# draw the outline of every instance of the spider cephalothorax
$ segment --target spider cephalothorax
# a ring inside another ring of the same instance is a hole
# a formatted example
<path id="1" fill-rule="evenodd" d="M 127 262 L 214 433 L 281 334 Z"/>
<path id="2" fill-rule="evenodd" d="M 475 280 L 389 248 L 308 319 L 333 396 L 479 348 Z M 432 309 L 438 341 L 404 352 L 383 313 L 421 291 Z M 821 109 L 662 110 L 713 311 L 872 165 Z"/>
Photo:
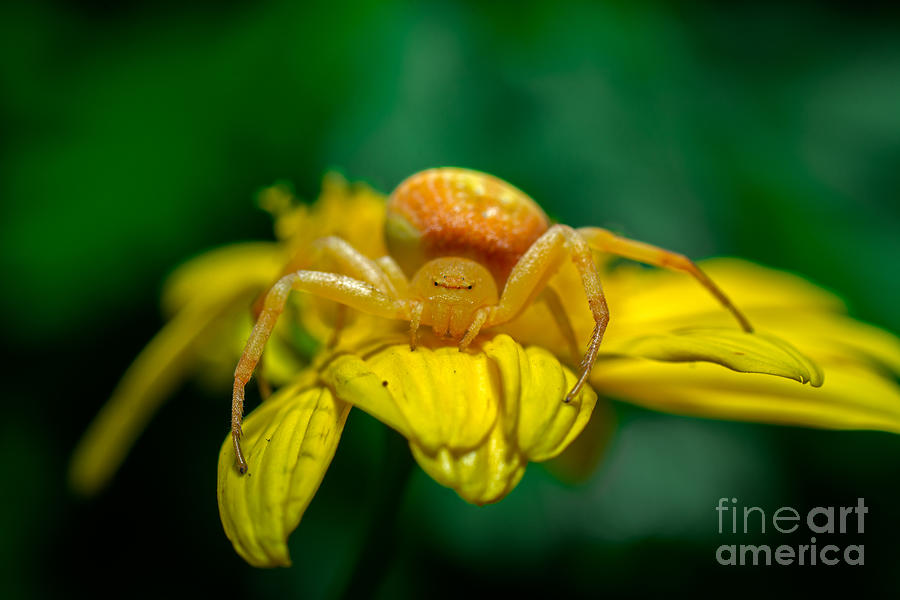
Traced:
<path id="1" fill-rule="evenodd" d="M 340 273 L 302 269 L 284 276 L 269 290 L 235 373 L 232 412 L 232 434 L 238 469 L 243 473 L 247 468 L 240 444 L 244 389 L 292 289 L 308 292 L 379 317 L 410 322 L 410 346 L 415 349 L 419 326 L 431 326 L 437 336 L 454 340 L 463 351 L 481 330 L 512 321 L 542 293 L 558 326 L 574 345 L 571 324 L 552 288 L 545 285 L 566 258 L 571 259 L 579 271 L 595 325 L 575 386 L 563 400 L 570 401 L 583 385 L 593 365 L 610 316 L 591 251 L 598 250 L 654 265 L 683 271 L 696 277 L 737 319 L 744 330 L 752 331 L 750 324 L 721 291 L 692 261 L 679 254 L 621 237 L 599 228 L 574 229 L 564 225 L 552 225 L 540 207 L 523 192 L 491 175 L 458 168 L 438 168 L 415 174 L 399 185 L 388 200 L 384 235 L 389 254 L 372 261 L 338 237 L 323 238 L 315 243 L 317 256 L 327 256 L 339 267 Z"/>
<path id="2" fill-rule="evenodd" d="M 498 300 L 497 286 L 491 273 L 479 263 L 469 259 L 457 257 L 443 257 L 430 260 L 417 270 L 410 283 L 409 296 L 414 316 L 421 309 L 421 323 L 432 327 L 437 336 L 461 340 L 475 320 L 477 311 L 497 304 Z M 415 339 L 410 343 L 415 344 Z"/>

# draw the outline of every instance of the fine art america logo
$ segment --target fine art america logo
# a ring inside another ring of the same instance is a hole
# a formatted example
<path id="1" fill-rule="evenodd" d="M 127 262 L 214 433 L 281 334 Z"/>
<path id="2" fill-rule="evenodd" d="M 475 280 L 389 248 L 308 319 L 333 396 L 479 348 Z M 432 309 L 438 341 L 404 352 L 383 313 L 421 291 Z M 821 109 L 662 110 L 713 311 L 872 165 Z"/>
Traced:
<path id="1" fill-rule="evenodd" d="M 802 566 L 830 565 L 864 565 L 864 545 L 842 545 L 817 543 L 816 535 L 865 533 L 865 515 L 869 512 L 862 498 L 858 498 L 856 506 L 814 507 L 804 514 L 792 507 L 780 507 L 769 515 L 760 507 L 737 507 L 738 498 L 720 498 L 717 506 L 719 534 L 790 534 L 809 531 L 809 543 L 794 545 L 781 544 L 769 545 L 722 544 L 716 551 L 716 558 L 720 565 L 794 565 Z"/>

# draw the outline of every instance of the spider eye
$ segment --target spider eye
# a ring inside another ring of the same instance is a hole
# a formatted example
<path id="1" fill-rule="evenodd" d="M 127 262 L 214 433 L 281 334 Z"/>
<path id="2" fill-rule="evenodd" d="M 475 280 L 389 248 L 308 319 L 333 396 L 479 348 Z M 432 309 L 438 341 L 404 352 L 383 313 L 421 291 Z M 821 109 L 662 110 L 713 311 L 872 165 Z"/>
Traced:
<path id="1" fill-rule="evenodd" d="M 471 290 L 473 287 L 474 286 L 470 284 L 467 289 Z"/>
<path id="2" fill-rule="evenodd" d="M 439 285 L 437 281 L 432 282 L 434 283 L 434 286 L 438 286 Z"/>

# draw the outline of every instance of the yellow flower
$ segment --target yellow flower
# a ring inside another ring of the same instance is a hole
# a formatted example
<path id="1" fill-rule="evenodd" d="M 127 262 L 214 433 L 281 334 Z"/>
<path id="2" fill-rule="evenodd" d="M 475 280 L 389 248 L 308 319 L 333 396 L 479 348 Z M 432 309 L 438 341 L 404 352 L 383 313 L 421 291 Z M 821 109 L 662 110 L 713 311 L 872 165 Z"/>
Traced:
<path id="1" fill-rule="evenodd" d="M 466 353 L 427 334 L 413 353 L 401 324 L 351 312 L 336 341 L 333 333 L 340 317 L 330 302 L 296 293 L 268 343 L 261 377 L 280 387 L 244 421 L 243 442 L 249 465 L 248 475 L 237 474 L 230 437 L 223 442 L 219 458 L 218 497 L 223 526 L 238 553 L 254 566 L 289 565 L 286 540 L 312 499 L 330 463 L 352 405 L 367 412 L 407 437 L 415 461 L 433 478 L 473 504 L 499 501 L 516 486 L 529 462 L 557 458 L 585 428 L 599 399 L 618 398 L 659 410 L 691 415 L 834 428 L 900 431 L 900 391 L 890 373 L 900 373 L 900 343 L 893 335 L 849 318 L 838 298 L 799 278 L 742 261 L 722 258 L 702 265 L 748 315 L 760 332 L 744 334 L 696 282 L 683 275 L 629 266 L 605 267 L 604 282 L 612 319 L 589 383 L 571 404 L 559 401 L 576 380 L 570 368 L 579 361 L 562 334 L 546 324 L 551 318 L 544 303 L 535 304 L 514 321 L 478 338 Z M 226 384 L 251 326 L 249 304 L 282 274 L 302 267 L 313 240 L 326 235 L 339 235 L 373 259 L 386 253 L 380 233 L 384 218 L 384 198 L 368 188 L 329 175 L 317 204 L 296 206 L 284 185 L 263 190 L 259 202 L 276 216 L 276 243 L 242 244 L 216 250 L 186 263 L 169 280 L 162 299 L 170 320 L 137 359 L 76 450 L 71 469 L 72 485 L 85 492 L 93 492 L 107 481 L 161 400 L 188 372 L 201 371 Z M 567 264 L 551 281 L 572 321 L 579 343 L 587 341 L 594 324 L 575 268 Z"/>
<path id="2" fill-rule="evenodd" d="M 368 412 L 408 438 L 413 455 L 425 471 L 441 484 L 451 487 L 469 502 L 481 504 L 500 500 L 520 481 L 528 461 L 543 461 L 558 455 L 586 425 L 597 396 L 587 388 L 571 404 L 560 401 L 576 380 L 546 349 L 522 347 L 503 334 L 481 342 L 468 353 L 460 353 L 455 346 L 410 350 L 407 342 L 377 344 L 353 354 L 330 355 L 273 395 L 245 420 L 243 440 L 249 463 L 249 474 L 241 476 L 234 467 L 234 453 L 230 439 L 223 442 L 219 459 L 218 497 L 223 524 L 237 551 L 250 563 L 258 566 L 289 565 L 286 542 L 316 490 L 334 454 L 351 404 Z"/>
<path id="3" fill-rule="evenodd" d="M 715 259 L 701 262 L 704 271 L 729 293 L 758 330 L 753 336 L 735 330 L 727 314 L 687 276 L 624 264 L 609 272 L 604 279 L 612 319 L 590 382 L 601 396 L 619 398 L 660 411 L 696 416 L 840 429 L 868 429 L 900 432 L 900 393 L 891 374 L 900 374 L 900 341 L 893 334 L 850 318 L 841 299 L 801 278 L 737 259 Z M 536 306 L 511 334 L 524 344 L 539 344 L 561 355 L 566 345 L 549 329 L 535 326 L 543 317 Z M 592 326 L 590 317 L 572 294 L 560 294 L 580 339 L 586 338 Z M 553 285 L 562 290 L 577 285 L 577 273 L 563 268 Z M 779 378 L 735 375 L 717 365 L 748 373 L 766 373 L 811 383 L 802 387 Z"/>

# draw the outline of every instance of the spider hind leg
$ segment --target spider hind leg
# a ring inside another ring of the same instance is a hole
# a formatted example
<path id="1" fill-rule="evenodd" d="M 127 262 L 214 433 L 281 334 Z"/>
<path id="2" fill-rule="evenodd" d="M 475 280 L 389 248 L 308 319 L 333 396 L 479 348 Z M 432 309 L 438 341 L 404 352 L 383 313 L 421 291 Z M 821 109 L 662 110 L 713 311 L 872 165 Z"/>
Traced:
<path id="1" fill-rule="evenodd" d="M 731 313 L 745 332 L 752 333 L 753 328 L 746 316 L 738 309 L 718 286 L 691 260 L 683 255 L 642 242 L 618 236 L 607 230 L 593 227 L 579 228 L 576 232 L 597 250 L 654 266 L 683 272 L 692 276 L 718 300 L 723 307 Z"/>

